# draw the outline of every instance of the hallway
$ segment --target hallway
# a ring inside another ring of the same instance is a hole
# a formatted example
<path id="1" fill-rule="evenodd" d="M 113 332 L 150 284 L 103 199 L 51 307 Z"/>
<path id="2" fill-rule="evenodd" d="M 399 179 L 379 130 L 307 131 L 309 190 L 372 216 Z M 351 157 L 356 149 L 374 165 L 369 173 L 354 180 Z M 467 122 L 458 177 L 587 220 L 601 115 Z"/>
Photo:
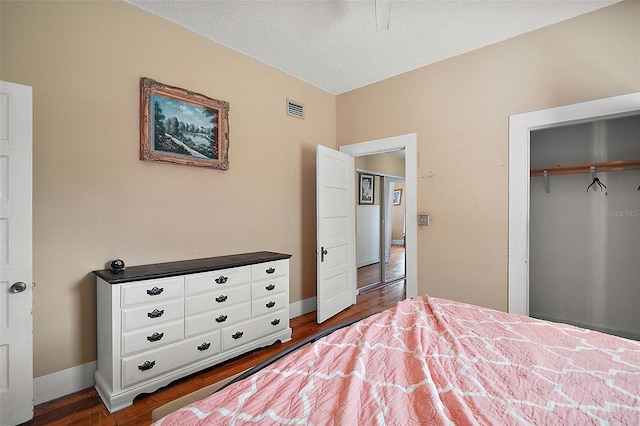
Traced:
<path id="1" fill-rule="evenodd" d="M 400 245 L 391 245 L 390 261 L 386 266 L 385 281 L 390 282 L 405 276 L 405 247 Z M 375 288 L 381 287 L 383 284 L 380 279 L 380 270 L 381 266 L 379 262 L 359 268 L 358 267 L 357 278 L 357 288 L 366 291 Z"/>

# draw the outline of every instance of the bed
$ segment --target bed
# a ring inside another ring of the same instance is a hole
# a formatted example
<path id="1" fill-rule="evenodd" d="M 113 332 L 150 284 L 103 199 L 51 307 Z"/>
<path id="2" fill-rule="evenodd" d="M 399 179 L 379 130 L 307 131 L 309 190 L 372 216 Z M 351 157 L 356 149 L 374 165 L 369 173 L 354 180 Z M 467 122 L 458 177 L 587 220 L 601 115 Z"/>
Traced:
<path id="1" fill-rule="evenodd" d="M 342 328 L 262 368 L 242 380 L 234 381 L 214 394 L 184 407 L 157 421 L 155 425 L 288 424 L 341 425 L 401 425 L 532 424 L 537 425 L 640 424 L 640 342 L 625 339 L 563 324 L 553 323 L 448 300 L 423 296 L 399 302 L 395 307 Z"/>

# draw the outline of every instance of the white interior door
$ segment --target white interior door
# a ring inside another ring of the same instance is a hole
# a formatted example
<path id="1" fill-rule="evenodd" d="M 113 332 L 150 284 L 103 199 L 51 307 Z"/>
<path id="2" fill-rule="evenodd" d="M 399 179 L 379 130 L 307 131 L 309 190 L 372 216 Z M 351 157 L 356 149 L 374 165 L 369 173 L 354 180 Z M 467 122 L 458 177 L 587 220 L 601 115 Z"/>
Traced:
<path id="1" fill-rule="evenodd" d="M 316 152 L 316 195 L 317 217 L 317 323 L 322 322 L 355 303 L 357 291 L 356 286 L 357 274 L 356 267 L 355 210 L 355 169 L 353 156 L 318 145 Z"/>
<path id="2" fill-rule="evenodd" d="M 32 319 L 32 105 L 32 91 L 30 87 L 0 81 L 0 425 L 15 425 L 27 421 L 33 417 Z"/>

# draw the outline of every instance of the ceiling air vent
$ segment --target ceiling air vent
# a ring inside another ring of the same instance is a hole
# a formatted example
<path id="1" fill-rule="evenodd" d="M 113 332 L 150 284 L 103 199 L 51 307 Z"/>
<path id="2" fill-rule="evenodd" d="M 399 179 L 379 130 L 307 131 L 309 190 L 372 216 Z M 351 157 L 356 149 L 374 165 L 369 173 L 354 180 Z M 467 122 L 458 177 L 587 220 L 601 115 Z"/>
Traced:
<path id="1" fill-rule="evenodd" d="M 286 104 L 286 110 L 287 114 L 293 117 L 304 119 L 304 106 L 300 103 L 287 99 Z"/>

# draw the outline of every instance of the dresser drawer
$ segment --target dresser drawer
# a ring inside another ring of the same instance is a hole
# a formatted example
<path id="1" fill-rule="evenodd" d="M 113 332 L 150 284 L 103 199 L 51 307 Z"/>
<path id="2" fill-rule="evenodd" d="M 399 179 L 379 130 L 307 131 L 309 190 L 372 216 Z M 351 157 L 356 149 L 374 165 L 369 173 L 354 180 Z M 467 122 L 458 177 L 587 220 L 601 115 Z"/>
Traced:
<path id="1" fill-rule="evenodd" d="M 138 284 L 123 285 L 121 289 L 121 307 L 123 308 L 142 303 L 152 303 L 173 298 L 182 298 L 184 293 L 184 277 L 173 277 L 171 278 L 144 281 Z"/>
<path id="2" fill-rule="evenodd" d="M 196 338 L 191 339 L 157 350 L 137 355 L 122 359 L 122 387 L 125 388 L 133 384 L 152 378 L 180 367 L 217 354 L 220 352 L 220 337 L 219 330 Z"/>
<path id="3" fill-rule="evenodd" d="M 164 323 L 183 318 L 184 312 L 184 302 L 182 298 L 177 300 L 160 301 L 145 306 L 127 309 L 122 310 L 122 331 L 125 332 L 145 327 L 156 326 Z"/>
<path id="4" fill-rule="evenodd" d="M 250 285 L 246 285 L 239 287 L 231 287 L 196 296 L 186 297 L 185 315 L 189 316 L 200 313 L 221 309 L 236 304 L 250 301 Z"/>
<path id="5" fill-rule="evenodd" d="M 263 298 L 252 301 L 252 316 L 256 317 L 272 312 L 282 309 L 287 306 L 288 302 L 288 297 L 287 293 L 280 293 Z"/>
<path id="6" fill-rule="evenodd" d="M 125 356 L 142 351 L 160 347 L 184 339 L 184 322 L 182 320 L 172 322 L 163 324 L 154 327 L 122 334 L 122 340 L 121 355 Z"/>
<path id="7" fill-rule="evenodd" d="M 213 272 L 209 272 L 190 275 L 185 278 L 186 288 L 185 292 L 187 296 L 219 289 L 231 287 L 244 284 L 248 284 L 251 280 L 251 268 L 248 266 L 220 270 Z"/>
<path id="8" fill-rule="evenodd" d="M 187 317 L 185 320 L 186 337 L 190 337 L 228 325 L 247 320 L 250 318 L 251 310 L 251 304 L 248 302 L 236 305 L 232 305 L 194 316 Z"/>
<path id="9" fill-rule="evenodd" d="M 253 293 L 252 297 L 255 299 L 269 296 L 287 291 L 289 283 L 287 277 L 283 277 L 278 279 L 279 278 L 270 279 L 253 284 L 252 289 Z"/>
<path id="10" fill-rule="evenodd" d="M 287 260 L 280 260 L 278 261 L 268 262 L 256 264 L 251 266 L 252 270 L 252 279 L 255 281 L 265 279 L 287 276 L 288 274 L 288 265 L 289 265 Z"/>
<path id="11" fill-rule="evenodd" d="M 223 328 L 222 333 L 222 348 L 225 351 L 244 344 L 249 343 L 254 340 L 267 336 L 272 333 L 285 329 L 288 325 L 287 310 L 280 310 L 261 318 Z"/>

